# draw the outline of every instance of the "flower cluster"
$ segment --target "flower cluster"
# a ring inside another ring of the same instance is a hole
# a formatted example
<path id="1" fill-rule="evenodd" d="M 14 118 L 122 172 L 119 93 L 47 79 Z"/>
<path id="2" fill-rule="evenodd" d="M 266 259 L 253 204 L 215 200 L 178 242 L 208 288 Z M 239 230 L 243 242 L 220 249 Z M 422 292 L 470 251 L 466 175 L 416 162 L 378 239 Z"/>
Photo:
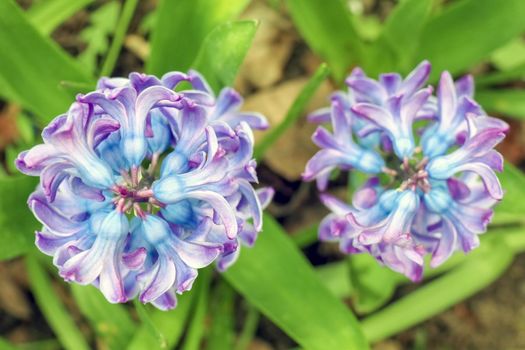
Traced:
<path id="1" fill-rule="evenodd" d="M 239 253 L 240 244 L 253 245 L 262 227 L 262 210 L 274 193 L 269 187 L 256 191 L 251 184 L 257 182 L 253 152 L 253 129 L 264 129 L 267 125 L 265 118 L 259 114 L 240 112 L 242 98 L 231 88 L 224 88 L 216 98 L 204 79 L 196 72 L 171 72 L 160 78 L 133 72 L 128 78 L 104 78 L 100 80 L 96 91 L 78 97 L 66 114 L 57 117 L 42 132 L 44 142 L 20 154 L 16 162 L 18 169 L 25 174 L 40 177 L 40 184 L 27 203 L 43 226 L 42 232 L 37 232 L 36 243 L 40 250 L 52 256 L 61 276 L 67 281 L 96 285 L 110 302 L 124 302 L 137 296 L 144 303 L 151 303 L 162 310 L 176 307 L 176 294 L 189 290 L 197 276 L 197 270 L 217 261 L 218 270 L 224 270 L 234 262 Z"/>
<path id="2" fill-rule="evenodd" d="M 308 162 L 303 176 L 305 180 L 316 180 L 319 190 L 325 190 L 333 169 L 360 171 L 369 175 L 369 179 L 353 195 L 352 204 L 348 205 L 329 195 L 321 194 L 321 200 L 332 211 L 321 223 L 319 231 L 320 240 L 338 241 L 344 253 L 369 253 L 382 263 L 416 281 L 422 277 L 424 254 L 431 254 L 430 267 L 441 265 L 457 248 L 467 252 L 479 246 L 479 234 L 484 233 L 492 215 L 492 206 L 503 197 L 503 192 L 495 172 L 503 169 L 503 158 L 494 148 L 504 137 L 509 125 L 498 119 L 489 117 L 473 99 L 473 78 L 467 76 L 455 82 L 447 71 L 442 73 L 435 97 L 431 86 L 425 87 L 431 68 L 429 62 L 423 62 L 404 79 L 398 73 L 381 74 L 377 81 L 368 77 L 357 67 L 346 80 L 348 92 L 337 92 L 332 96 L 331 107 L 320 110 L 309 116 L 314 123 L 331 122 L 332 132 L 320 126 L 313 135 L 313 142 L 322 149 Z"/>

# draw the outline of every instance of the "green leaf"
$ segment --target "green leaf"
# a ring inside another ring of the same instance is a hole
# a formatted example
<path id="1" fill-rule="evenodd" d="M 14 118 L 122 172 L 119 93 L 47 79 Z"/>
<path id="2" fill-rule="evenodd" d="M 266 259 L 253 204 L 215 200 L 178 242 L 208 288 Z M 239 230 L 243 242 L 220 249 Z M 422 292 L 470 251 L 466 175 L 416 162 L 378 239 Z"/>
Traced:
<path id="1" fill-rule="evenodd" d="M 505 194 L 502 200 L 495 208 L 495 214 L 492 222 L 498 224 L 523 222 L 524 220 L 523 214 L 525 211 L 525 201 L 523 200 L 525 197 L 525 174 L 507 161 L 504 166 L 504 171 L 498 175 Z"/>
<path id="2" fill-rule="evenodd" d="M 354 291 L 354 288 L 351 282 L 350 275 L 350 265 L 345 261 L 337 261 L 339 262 L 330 263 L 321 265 L 315 268 L 316 274 L 330 292 L 340 299 L 350 297 Z"/>
<path id="3" fill-rule="evenodd" d="M 213 298 L 210 305 L 211 319 L 212 317 L 210 331 L 207 340 L 207 350 L 219 350 L 232 349 L 234 341 L 234 301 L 235 293 L 231 286 L 222 279 L 219 284 L 213 291 Z"/>
<path id="4" fill-rule="evenodd" d="M 523 64 L 507 71 L 491 73 L 480 77 L 476 77 L 476 86 L 480 87 L 491 86 L 489 85 L 499 84 L 511 81 L 519 81 L 519 80 L 523 81 L 525 78 L 525 64 Z"/>
<path id="5" fill-rule="evenodd" d="M 161 75 L 173 70 L 186 71 L 194 60 L 207 35 L 217 26 L 227 21 L 235 19 L 246 6 L 250 0 L 187 0 L 183 1 L 161 0 L 156 11 L 156 20 L 153 30 L 151 44 L 151 54 L 145 69 L 152 74 Z M 218 54 L 234 49 L 235 45 L 223 47 L 214 53 Z"/>
<path id="6" fill-rule="evenodd" d="M 373 47 L 372 66 L 368 63 L 365 63 L 368 72 L 377 74 L 382 72 L 395 70 L 403 72 L 407 72 L 413 69 L 412 65 L 416 51 L 422 32 L 430 13 L 432 0 L 407 0 L 399 3 L 386 20 L 381 35 Z"/>
<path id="7" fill-rule="evenodd" d="M 473 252 L 466 262 L 439 278 L 421 287 L 378 312 L 362 320 L 362 326 L 368 340 L 372 342 L 384 339 L 411 327 L 443 311 L 486 287 L 499 277 L 512 262 L 513 253 L 501 238 L 496 236 L 506 231 L 501 230 L 490 233 L 494 236 L 490 241 L 486 240 L 478 249 Z M 523 227 L 517 230 L 523 231 Z"/>
<path id="8" fill-rule="evenodd" d="M 524 64 L 525 64 L 525 42 L 522 37 L 518 37 L 499 49 L 492 53 L 491 57 L 491 61 L 499 70 L 506 71 L 514 69 Z"/>
<path id="9" fill-rule="evenodd" d="M 353 304 L 357 312 L 364 314 L 370 313 L 383 305 L 391 299 L 399 282 L 405 279 L 404 276 L 397 273 L 379 264 L 372 256 L 365 254 L 358 254 L 350 256 L 350 274 L 345 277 L 350 278 L 354 289 L 354 292 L 352 296 Z"/>
<path id="10" fill-rule="evenodd" d="M 130 344 L 127 349 L 130 350 L 138 350 L 171 349 L 177 344 L 183 332 L 192 304 L 192 293 L 188 292 L 178 296 L 178 304 L 176 309 L 169 311 L 163 311 L 148 307 L 148 316 L 156 329 L 159 331 L 166 344 L 160 344 L 158 338 L 152 334 L 150 325 L 144 324 L 139 328 L 132 339 Z"/>
<path id="11" fill-rule="evenodd" d="M 119 18 L 120 3 L 116 1 L 112 1 L 105 4 L 92 13 L 90 17 L 90 25 L 84 29 L 80 34 L 81 39 L 88 45 L 78 56 L 78 61 L 82 63 L 85 68 L 91 72 L 95 72 L 97 67 L 98 57 L 107 53 L 109 46 L 109 37 L 114 31 L 117 26 L 117 22 Z M 112 74 L 107 70 L 112 70 L 110 64 L 114 64 L 118 54 L 117 50 L 118 46 L 113 46 L 112 53 L 108 52 L 109 60 L 107 56 L 103 74 Z M 121 42 L 123 39 L 122 27 L 126 24 L 125 21 L 129 15 L 130 10 L 134 10 L 133 3 L 128 2 L 126 12 L 121 18 L 124 18 L 123 24 L 121 20 L 121 26 L 119 36 L 112 41 L 118 44 L 115 39 Z"/>
<path id="12" fill-rule="evenodd" d="M 99 339 L 99 342 L 109 349 L 124 349 L 132 337 L 137 327 L 124 306 L 117 304 L 110 304 L 104 297 L 99 290 L 91 286 L 83 286 L 76 284 L 71 284 L 72 293 L 77 305 L 84 316 L 89 320 Z"/>
<path id="13" fill-rule="evenodd" d="M 238 337 L 237 342 L 235 346 L 235 350 L 246 350 L 253 339 L 257 330 L 259 323 L 260 318 L 260 314 L 258 310 L 250 304 L 245 307 L 247 308 L 246 313 L 245 319 L 243 321 L 243 327 L 241 332 Z"/>
<path id="14" fill-rule="evenodd" d="M 264 138 L 255 146 L 254 153 L 254 158 L 261 159 L 274 142 L 276 142 L 282 134 L 296 122 L 302 114 L 305 107 L 317 90 L 321 83 L 325 80 L 329 73 L 328 68 L 326 64 L 321 64 L 314 74 L 305 85 L 298 96 L 293 103 L 282 122 L 278 125 L 271 128 Z"/>
<path id="15" fill-rule="evenodd" d="M 0 260 L 12 258 L 29 251 L 34 247 L 35 230 L 39 229 L 41 225 L 35 220 L 27 205 L 27 199 L 30 193 L 36 188 L 37 182 L 35 178 L 27 176 L 14 176 L 12 177 L 0 177 L 0 191 L 2 195 L 0 202 L 0 243 Z"/>
<path id="16" fill-rule="evenodd" d="M 206 38 L 202 46 L 192 67 L 200 72 L 206 79 L 216 93 L 221 87 L 232 85 L 238 70 L 247 52 L 250 47 L 258 25 L 256 21 L 249 20 L 226 23 L 215 28 Z"/>
<path id="17" fill-rule="evenodd" d="M 118 21 L 116 27 L 111 45 L 107 53 L 103 64 L 100 73 L 101 76 L 108 76 L 112 74 L 120 52 L 124 41 L 124 38 L 134 14 L 139 0 L 126 0 L 124 4 L 123 8 Z"/>
<path id="18" fill-rule="evenodd" d="M 352 65 L 358 64 L 362 62 L 363 46 L 352 21 L 352 16 L 344 1 L 340 0 L 286 0 L 285 2 L 292 18 L 301 35 L 306 41 L 314 52 L 318 53 L 329 65 L 333 73 L 337 80 L 341 80 L 347 72 L 348 68 Z"/>
<path id="19" fill-rule="evenodd" d="M 525 90 L 517 89 L 499 89 L 497 90 L 490 90 L 480 91 L 476 93 L 476 99 L 484 108 L 489 113 L 501 114 L 519 119 L 525 119 Z"/>
<path id="20" fill-rule="evenodd" d="M 29 109 L 40 117 L 41 122 L 46 123 L 53 117 L 66 111 L 69 104 L 74 100 L 74 96 L 60 87 L 60 81 L 65 80 L 91 83 L 90 77 L 82 70 L 78 64 L 54 43 L 46 38 L 33 27 L 25 16 L 21 9 L 10 0 L 0 0 L 0 62 L 0 95 L 6 92 L 8 96 Z"/>
<path id="21" fill-rule="evenodd" d="M 296 232 L 291 234 L 290 237 L 294 243 L 300 248 L 304 248 L 309 246 L 317 242 L 318 238 L 318 231 L 319 223 L 314 224 L 309 226 Z"/>
<path id="22" fill-rule="evenodd" d="M 264 215 L 265 228 L 254 247 L 249 249 L 243 249 L 237 263 L 223 274 L 235 289 L 306 350 L 344 349 L 364 349 L 368 347 L 356 320 L 350 310 L 332 294 L 327 290 L 317 277 L 312 267 L 278 224 L 272 217 Z"/>
<path id="23" fill-rule="evenodd" d="M 37 303 L 47 322 L 57 337 L 64 348 L 70 350 L 89 350 L 90 348 L 79 329 L 70 315 L 68 311 L 61 302 L 52 287 L 51 282 L 45 270 L 40 264 L 36 257 L 30 254 L 26 259 L 26 266 L 32 291 Z"/>
<path id="24" fill-rule="evenodd" d="M 525 1 L 519 0 L 507 0 L 504 7 L 499 1 L 487 0 L 466 0 L 455 2 L 450 5 L 438 15 L 431 19 L 425 27 L 422 35 L 414 64 L 424 59 L 428 59 L 433 64 L 432 79 L 436 79 L 442 70 L 448 70 L 454 73 L 463 71 L 489 56 L 491 52 L 507 43 L 525 30 L 525 21 L 515 14 L 525 13 Z"/>
<path id="25" fill-rule="evenodd" d="M 197 294 L 195 302 L 195 308 L 192 313 L 193 314 L 185 337 L 184 343 L 181 350 L 199 350 L 205 330 L 205 319 L 208 308 L 210 285 L 212 273 L 212 267 L 207 268 L 199 271 L 199 276 L 195 286 L 192 292 Z"/>
<path id="26" fill-rule="evenodd" d="M 30 7 L 27 13 L 27 15 L 31 23 L 44 35 L 49 35 L 60 25 L 81 9 L 94 2 L 94 0 L 77 0 L 73 1 L 69 0 L 48 0 L 39 2 Z"/>

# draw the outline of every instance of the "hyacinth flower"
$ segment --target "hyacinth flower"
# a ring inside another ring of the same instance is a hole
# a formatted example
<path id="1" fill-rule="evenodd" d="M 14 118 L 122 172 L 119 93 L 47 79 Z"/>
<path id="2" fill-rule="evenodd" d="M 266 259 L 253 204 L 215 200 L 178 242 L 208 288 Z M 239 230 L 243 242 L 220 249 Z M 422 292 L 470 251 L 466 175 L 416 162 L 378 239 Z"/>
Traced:
<path id="1" fill-rule="evenodd" d="M 430 72 L 430 64 L 424 61 L 404 80 L 396 73 L 381 74 L 377 82 L 368 77 L 357 67 L 347 80 L 348 92 L 335 92 L 330 107 L 314 112 L 310 120 L 320 123 L 331 122 L 331 131 L 320 125 L 311 139 L 321 148 L 307 164 L 302 177 L 306 180 L 316 180 L 320 190 L 325 190 L 335 169 L 363 172 L 369 176 L 368 181 L 355 191 L 350 205 L 323 192 L 320 199 L 332 211 L 320 223 L 319 238 L 324 241 L 338 242 L 341 251 L 347 254 L 365 253 L 371 255 L 381 263 L 415 281 L 422 279 L 425 255 L 430 255 L 430 267 L 437 267 L 448 259 L 457 249 L 468 253 L 479 245 L 479 235 L 485 232 L 493 213 L 493 207 L 504 195 L 496 173 L 503 170 L 503 157 L 493 148 L 505 138 L 508 126 L 505 122 L 487 115 L 474 99 L 473 78 L 467 75 L 454 83 L 449 72 L 443 72 L 434 96 L 432 87 L 425 85 Z"/>
<path id="2" fill-rule="evenodd" d="M 36 235 L 36 246 L 51 257 L 65 281 L 96 285 L 111 303 L 125 302 L 137 296 L 142 303 L 150 303 L 163 310 L 174 308 L 177 302 L 176 295 L 190 290 L 200 268 L 216 263 L 219 270 L 224 270 L 234 263 L 242 245 L 252 246 L 262 228 L 262 211 L 274 195 L 271 188 L 254 189 L 253 184 L 257 183 L 256 164 L 252 157 L 254 140 L 252 129 L 266 129 L 267 121 L 261 114 L 240 112 L 243 98 L 231 88 L 224 88 L 216 98 L 204 79 L 196 72 L 171 72 L 161 78 L 135 73 L 130 74 L 129 78 L 101 78 L 95 91 L 79 96 L 66 114 L 57 117 L 42 131 L 43 143 L 21 153 L 16 161 L 17 168 L 25 174 L 40 177 L 40 183 L 27 204 L 44 227 Z M 174 90 L 183 81 L 189 88 Z"/>

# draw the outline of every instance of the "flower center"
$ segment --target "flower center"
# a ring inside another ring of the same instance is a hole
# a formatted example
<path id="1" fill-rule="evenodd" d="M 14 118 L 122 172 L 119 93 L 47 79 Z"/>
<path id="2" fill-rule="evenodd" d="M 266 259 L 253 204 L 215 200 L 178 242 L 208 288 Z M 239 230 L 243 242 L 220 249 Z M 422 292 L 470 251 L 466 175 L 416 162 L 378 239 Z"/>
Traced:
<path id="1" fill-rule="evenodd" d="M 122 180 L 120 184 L 115 184 L 112 188 L 114 195 L 113 201 L 116 205 L 116 209 L 120 212 L 124 212 L 129 215 L 133 214 L 138 217 L 145 218 L 147 214 L 151 214 L 166 206 L 155 198 L 151 187 L 152 183 L 157 179 L 155 174 L 158 162 L 158 157 L 154 156 L 148 167 L 134 167 L 129 171 L 123 170 L 121 173 Z"/>
<path id="2" fill-rule="evenodd" d="M 427 157 L 420 159 L 413 157 L 412 159 L 406 158 L 401 162 L 398 161 L 396 165 L 392 168 L 385 168 L 384 171 L 390 178 L 389 185 L 388 187 L 393 188 L 397 187 L 398 191 L 411 190 L 415 191 L 420 188 L 424 193 L 428 193 L 431 189 L 431 185 L 428 178 L 428 173 L 425 168 L 429 160 Z M 419 147 L 415 152 L 416 154 L 420 153 Z M 397 168 L 400 170 L 393 170 Z"/>

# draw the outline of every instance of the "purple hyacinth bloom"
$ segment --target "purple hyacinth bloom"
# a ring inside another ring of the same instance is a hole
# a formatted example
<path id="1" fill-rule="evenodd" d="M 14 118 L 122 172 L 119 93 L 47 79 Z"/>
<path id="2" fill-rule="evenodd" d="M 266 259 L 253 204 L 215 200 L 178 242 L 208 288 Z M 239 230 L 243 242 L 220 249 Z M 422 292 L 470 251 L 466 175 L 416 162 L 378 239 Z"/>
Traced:
<path id="1" fill-rule="evenodd" d="M 331 172 L 336 169 L 358 171 L 371 175 L 368 180 L 354 192 L 351 205 L 325 194 L 321 194 L 321 201 L 332 211 L 322 221 L 319 228 L 319 239 L 338 243 L 342 252 L 349 254 L 362 253 L 370 254 L 383 264 L 415 281 L 421 280 L 425 254 L 431 254 L 430 267 L 437 267 L 445 261 L 457 250 L 468 252 L 479 245 L 479 235 L 485 232 L 493 214 L 492 208 L 504 195 L 496 173 L 503 170 L 503 157 L 493 148 L 505 138 L 508 126 L 505 122 L 487 115 L 474 99 L 473 77 L 467 76 L 455 82 L 447 71 L 442 74 L 435 97 L 432 87 L 424 87 L 430 72 L 430 64 L 424 61 L 405 79 L 396 73 L 382 74 L 377 82 L 367 76 L 357 67 L 347 80 L 348 92 L 339 91 L 333 95 L 331 109 L 325 108 L 313 113 L 309 120 L 319 123 L 331 121 L 332 131 L 319 126 L 312 139 L 321 149 L 308 163 L 303 175 L 305 180 L 316 179 L 321 190 L 326 189 Z"/>
<path id="2" fill-rule="evenodd" d="M 257 113 L 240 112 L 242 97 L 231 88 L 224 88 L 216 98 L 203 77 L 191 70 L 189 73 L 171 72 L 161 78 L 137 73 L 130 74 L 129 78 L 101 78 L 95 91 L 77 97 L 67 114 L 56 117 L 42 132 L 44 142 L 20 154 L 16 162 L 18 169 L 25 174 L 40 177 L 40 184 L 28 201 L 29 206 L 44 228 L 36 234 L 36 244 L 41 251 L 52 256 L 61 276 L 67 281 L 97 286 L 111 303 L 124 302 L 137 296 L 142 303 L 150 303 L 163 310 L 174 308 L 177 302 L 176 295 L 191 289 L 200 269 L 215 262 L 221 272 L 233 264 L 238 256 L 241 245 L 252 246 L 262 228 L 262 210 L 272 200 L 273 192 L 271 188 L 254 189 L 253 184 L 257 183 L 256 164 L 253 158 L 253 129 L 267 128 L 266 118 Z M 179 88 L 183 81 L 189 88 Z"/>

